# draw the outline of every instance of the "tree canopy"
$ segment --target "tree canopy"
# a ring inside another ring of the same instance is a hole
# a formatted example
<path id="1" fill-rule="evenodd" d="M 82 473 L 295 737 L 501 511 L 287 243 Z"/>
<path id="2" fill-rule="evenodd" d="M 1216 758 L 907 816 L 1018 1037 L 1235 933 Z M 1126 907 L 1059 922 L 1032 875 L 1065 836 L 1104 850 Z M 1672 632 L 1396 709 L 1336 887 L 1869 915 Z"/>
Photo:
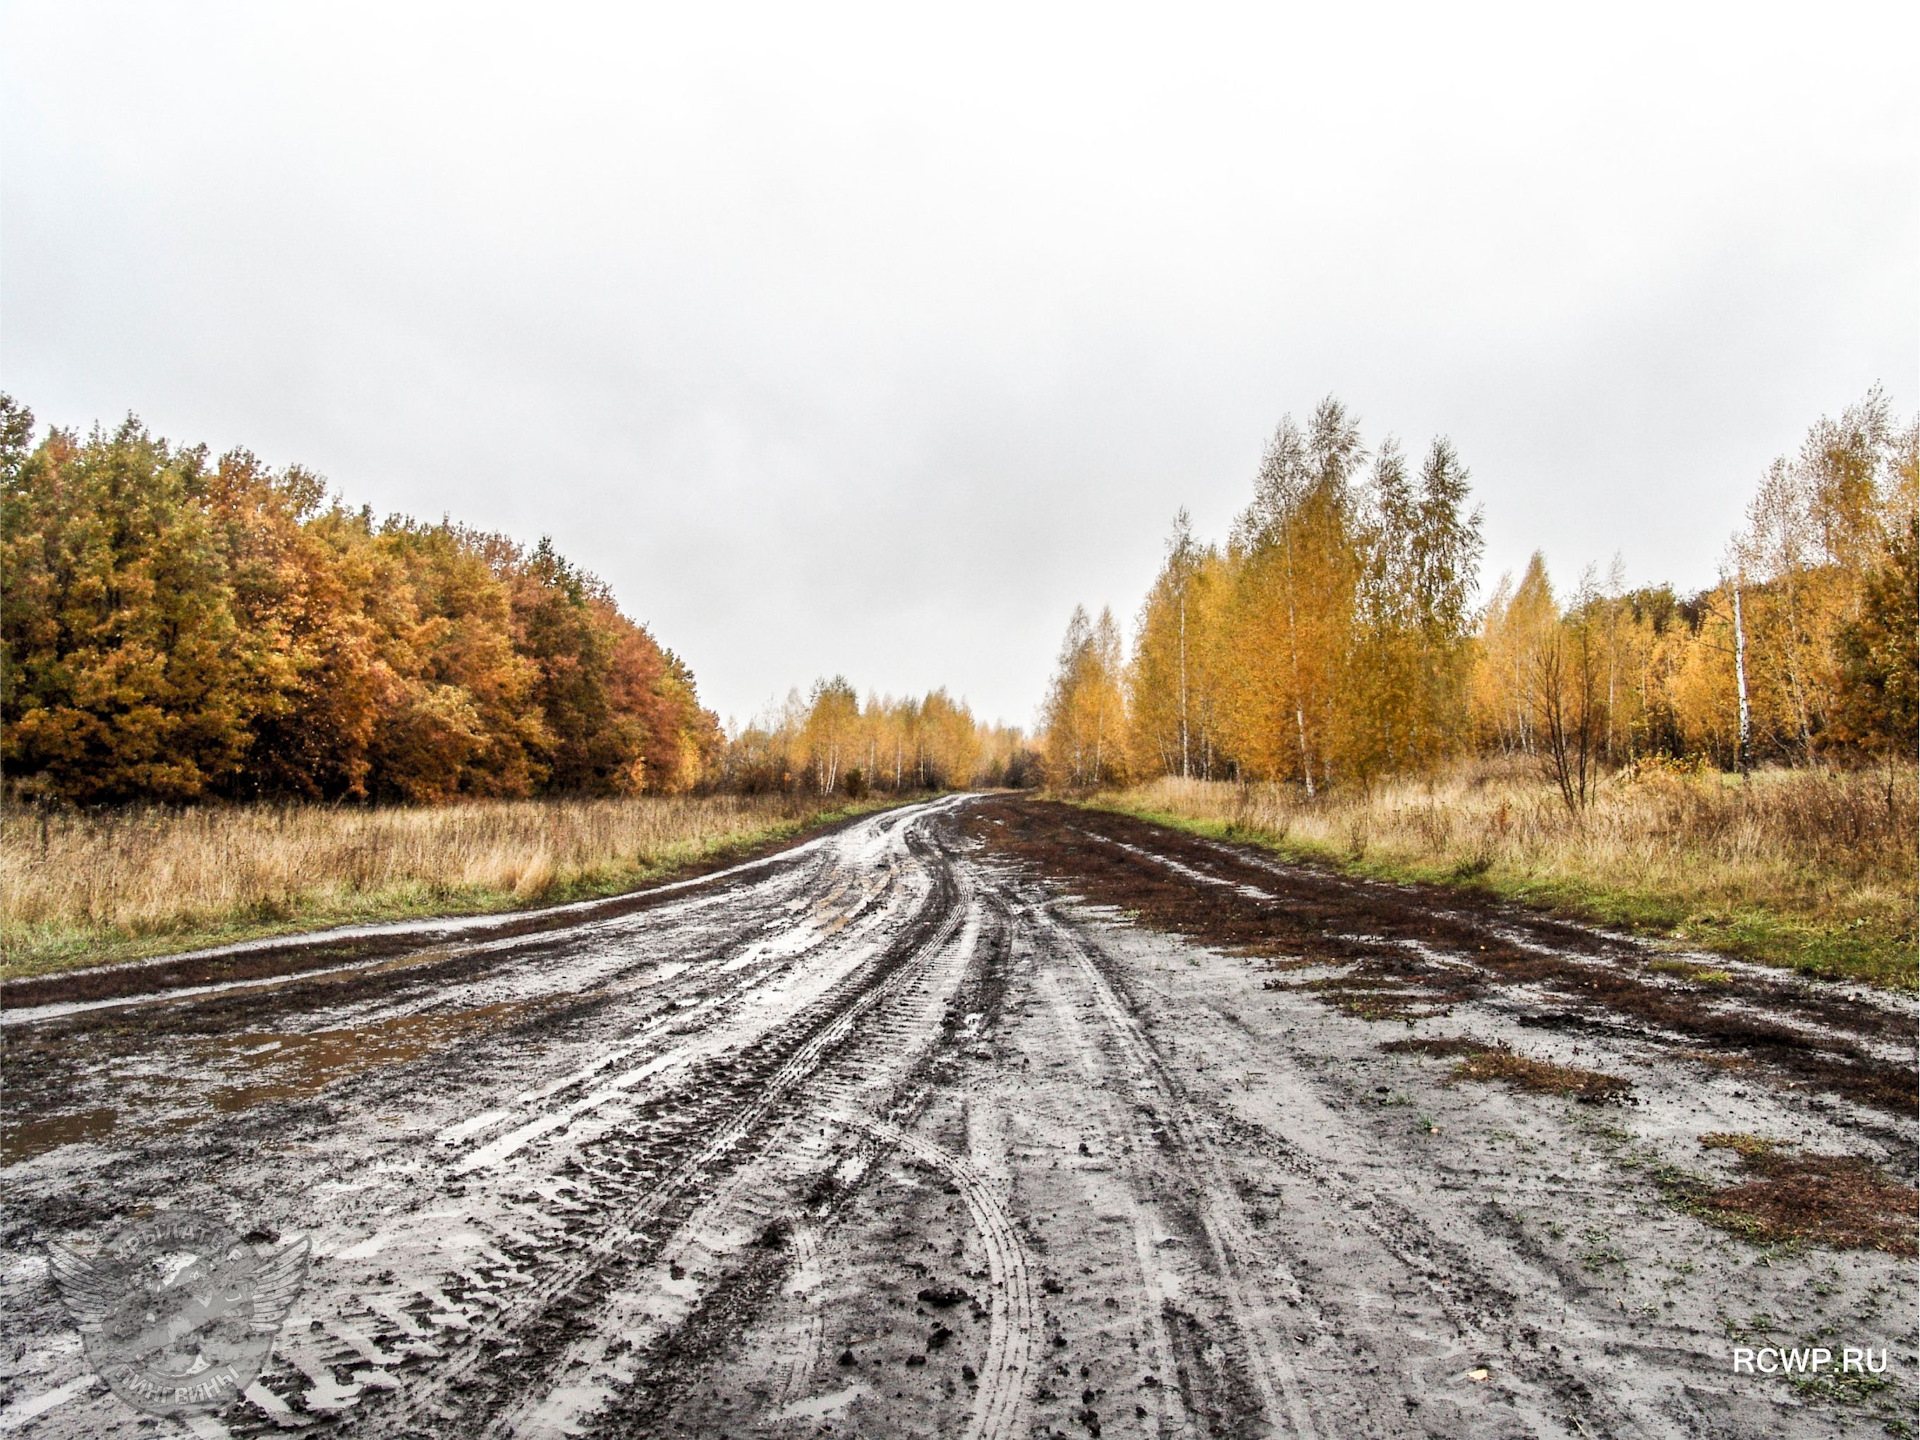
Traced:
<path id="1" fill-rule="evenodd" d="M 31 413 L 0 395 L 0 757 L 18 791 L 76 802 L 272 797 L 437 802 L 460 796 L 520 796 L 553 792 L 604 794 L 683 790 L 702 778 L 722 739 L 685 664 L 621 611 L 606 586 L 559 556 L 545 539 L 532 549 L 452 523 L 374 518 L 329 499 L 324 481 L 298 466 L 274 471 L 243 450 L 212 459 L 204 447 L 171 447 L 133 419 L 83 438 L 56 428 L 36 444 Z"/>
<path id="2" fill-rule="evenodd" d="M 1913 752 L 1916 736 L 1916 556 L 1920 554 L 1920 427 L 1897 424 L 1878 389 L 1837 418 L 1817 421 L 1796 456 L 1780 458 L 1761 477 L 1718 584 L 1686 598 L 1666 586 L 1627 590 L 1618 560 L 1604 582 L 1591 569 L 1561 594 L 1537 553 L 1518 580 L 1503 574 L 1479 605 L 1480 513 L 1470 505 L 1470 475 L 1448 439 L 1433 439 L 1416 467 L 1390 436 L 1373 448 L 1339 400 L 1322 401 L 1304 427 L 1285 417 L 1267 447 L 1248 502 L 1223 546 L 1200 543 L 1182 510 L 1122 665 L 1118 637 L 1075 610 L 1046 703 L 1040 749 L 1054 784 L 1089 785 L 1161 775 L 1268 780 L 1317 789 L 1432 768 L 1473 749 L 1533 759 L 1576 809 L 1606 771 L 1650 756 L 1694 757 L 1725 766 Z"/>

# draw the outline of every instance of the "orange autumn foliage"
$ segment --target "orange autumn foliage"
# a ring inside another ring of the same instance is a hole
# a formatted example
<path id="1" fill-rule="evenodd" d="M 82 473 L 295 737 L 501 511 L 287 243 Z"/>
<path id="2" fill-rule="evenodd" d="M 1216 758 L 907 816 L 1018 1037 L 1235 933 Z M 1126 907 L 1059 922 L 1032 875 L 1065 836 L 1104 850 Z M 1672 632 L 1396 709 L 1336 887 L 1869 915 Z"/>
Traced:
<path id="1" fill-rule="evenodd" d="M 691 672 L 619 608 L 604 584 L 561 558 L 545 540 L 529 551 L 503 536 L 344 509 L 318 477 L 296 466 L 275 472 L 242 450 L 211 460 L 204 447 L 174 448 L 130 418 L 113 432 L 51 432 L 36 445 L 31 414 L 0 396 L 0 724 L 0 754 L 16 792 L 81 803 L 282 797 L 435 803 L 459 797 L 683 791 L 702 778 L 721 741 L 716 719 L 700 706 Z"/>

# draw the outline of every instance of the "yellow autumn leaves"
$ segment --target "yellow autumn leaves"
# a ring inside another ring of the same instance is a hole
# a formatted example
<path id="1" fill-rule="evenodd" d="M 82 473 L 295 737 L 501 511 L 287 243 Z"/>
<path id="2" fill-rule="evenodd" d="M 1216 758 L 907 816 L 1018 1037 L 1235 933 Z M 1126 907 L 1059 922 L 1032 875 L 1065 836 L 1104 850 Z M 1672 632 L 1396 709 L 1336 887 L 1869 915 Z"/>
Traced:
<path id="1" fill-rule="evenodd" d="M 806 698 L 794 689 L 783 704 L 738 730 L 723 748 L 715 780 L 724 788 L 746 793 L 795 790 L 859 796 L 875 790 L 895 794 L 924 790 L 1031 783 L 1032 762 L 1017 728 L 977 721 L 968 706 L 939 688 L 919 698 L 868 695 L 863 703 L 849 680 L 839 676 L 817 682 Z"/>
<path id="2" fill-rule="evenodd" d="M 1770 469 L 1730 548 L 1721 584 L 1687 597 L 1664 585 L 1627 590 L 1617 563 L 1606 582 L 1590 571 L 1562 598 L 1537 555 L 1517 583 L 1503 575 L 1482 607 L 1475 607 L 1481 542 L 1465 469 L 1446 440 L 1435 440 L 1415 465 L 1391 438 L 1372 449 L 1338 400 L 1323 401 L 1304 427 L 1283 420 L 1266 452 L 1251 498 L 1224 545 L 1198 543 L 1182 511 L 1125 656 L 1112 616 L 1075 611 L 1044 708 L 1041 748 L 1050 782 L 1082 786 L 1164 775 L 1292 782 L 1305 792 L 1429 769 L 1470 749 L 1533 757 L 1571 808 L 1584 806 L 1603 773 L 1648 756 L 1699 757 L 1724 767 L 1911 748 L 1914 725 L 1915 427 L 1896 425 L 1879 391 L 1811 430 L 1800 454 Z"/>

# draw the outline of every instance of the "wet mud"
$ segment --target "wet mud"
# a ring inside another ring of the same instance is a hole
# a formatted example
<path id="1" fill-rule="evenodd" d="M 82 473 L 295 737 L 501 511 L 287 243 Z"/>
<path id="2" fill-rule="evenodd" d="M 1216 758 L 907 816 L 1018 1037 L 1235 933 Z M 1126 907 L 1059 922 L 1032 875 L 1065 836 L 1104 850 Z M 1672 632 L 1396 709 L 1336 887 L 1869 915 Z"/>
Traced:
<path id="1" fill-rule="evenodd" d="M 1912 1229 L 1914 1007 L 1642 944 L 1444 892 L 1363 883 L 1115 816 L 1019 799 L 955 798 L 860 819 L 814 842 L 677 887 L 533 919 L 355 934 L 6 989 L 0 1429 L 44 1437 L 188 1433 L 132 1410 L 91 1379 L 44 1260 L 49 1240 L 86 1250 L 128 1217 L 176 1205 L 211 1210 L 259 1236 L 310 1238 L 310 1277 L 259 1384 L 191 1432 L 204 1435 L 547 1436 L 1814 1436 L 1897 1427 L 1916 1399 Z M 1814 1384 L 1734 1372 L 1734 1345 L 1865 1345 L 1892 1357 L 1868 1382 Z"/>
<path id="2" fill-rule="evenodd" d="M 1115 906 L 1144 924 L 1279 962 L 1269 989 L 1299 988 L 1364 1019 L 1407 1020 L 1444 1016 L 1454 1005 L 1503 994 L 1523 1001 L 1523 1022 L 1544 1029 L 1579 1030 L 1672 1043 L 1711 1057 L 1745 1061 L 1906 1118 L 1913 1114 L 1920 1083 L 1913 1059 L 1911 1008 L 1837 1000 L 1825 990 L 1746 964 L 1730 972 L 1717 957 L 1713 983 L 1688 982 L 1700 970 L 1626 937 L 1548 919 L 1455 891 L 1360 881 L 1304 866 L 1284 866 L 1252 849 L 1211 842 L 1121 816 L 1059 805 L 983 809 L 973 823 L 991 825 L 999 843 L 1051 873 L 1071 876 L 1078 891 L 1095 903 Z M 1302 978 L 1291 975 L 1310 966 L 1335 972 Z"/>

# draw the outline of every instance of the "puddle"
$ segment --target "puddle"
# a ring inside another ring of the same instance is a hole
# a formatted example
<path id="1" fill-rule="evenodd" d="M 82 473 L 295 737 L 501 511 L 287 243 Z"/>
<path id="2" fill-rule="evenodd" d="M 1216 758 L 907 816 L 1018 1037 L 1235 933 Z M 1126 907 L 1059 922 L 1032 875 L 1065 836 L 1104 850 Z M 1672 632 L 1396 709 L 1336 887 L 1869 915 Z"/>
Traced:
<path id="1" fill-rule="evenodd" d="M 9 1120 L 0 1129 L 0 1164 L 9 1165 L 66 1145 L 98 1140 L 112 1133 L 116 1125 L 117 1113 L 111 1106 L 71 1113 L 48 1116 L 20 1122 Z"/>
<path id="2" fill-rule="evenodd" d="M 134 1127 L 144 1134 L 188 1129 L 205 1119 L 206 1110 L 223 1115 L 273 1101 L 305 1098 L 368 1069 L 414 1061 L 477 1031 L 495 1027 L 515 1012 L 531 1008 L 523 1000 L 466 1010 L 399 1016 L 361 1026 L 305 1033 L 251 1031 L 197 1040 L 170 1073 L 145 1077 L 170 1093 L 166 1115 Z M 67 1145 L 103 1140 L 121 1128 L 115 1107 L 100 1108 L 7 1121 L 0 1129 L 0 1164 L 12 1164 Z"/>
<path id="3" fill-rule="evenodd" d="M 870 1392 L 864 1384 L 854 1384 L 840 1391 L 795 1402 L 787 1406 L 779 1412 L 779 1419 L 817 1419 L 836 1414 Z"/>
<path id="4" fill-rule="evenodd" d="M 477 1030 L 491 1027 L 507 1014 L 527 1007 L 522 1002 L 496 1004 L 470 1010 L 399 1016 L 364 1026 L 304 1033 L 248 1032 L 200 1042 L 197 1051 L 214 1065 L 222 1078 L 208 1100 L 216 1112 L 229 1113 L 272 1101 L 307 1097 L 338 1081 L 374 1067 L 407 1063 L 440 1049 Z"/>

